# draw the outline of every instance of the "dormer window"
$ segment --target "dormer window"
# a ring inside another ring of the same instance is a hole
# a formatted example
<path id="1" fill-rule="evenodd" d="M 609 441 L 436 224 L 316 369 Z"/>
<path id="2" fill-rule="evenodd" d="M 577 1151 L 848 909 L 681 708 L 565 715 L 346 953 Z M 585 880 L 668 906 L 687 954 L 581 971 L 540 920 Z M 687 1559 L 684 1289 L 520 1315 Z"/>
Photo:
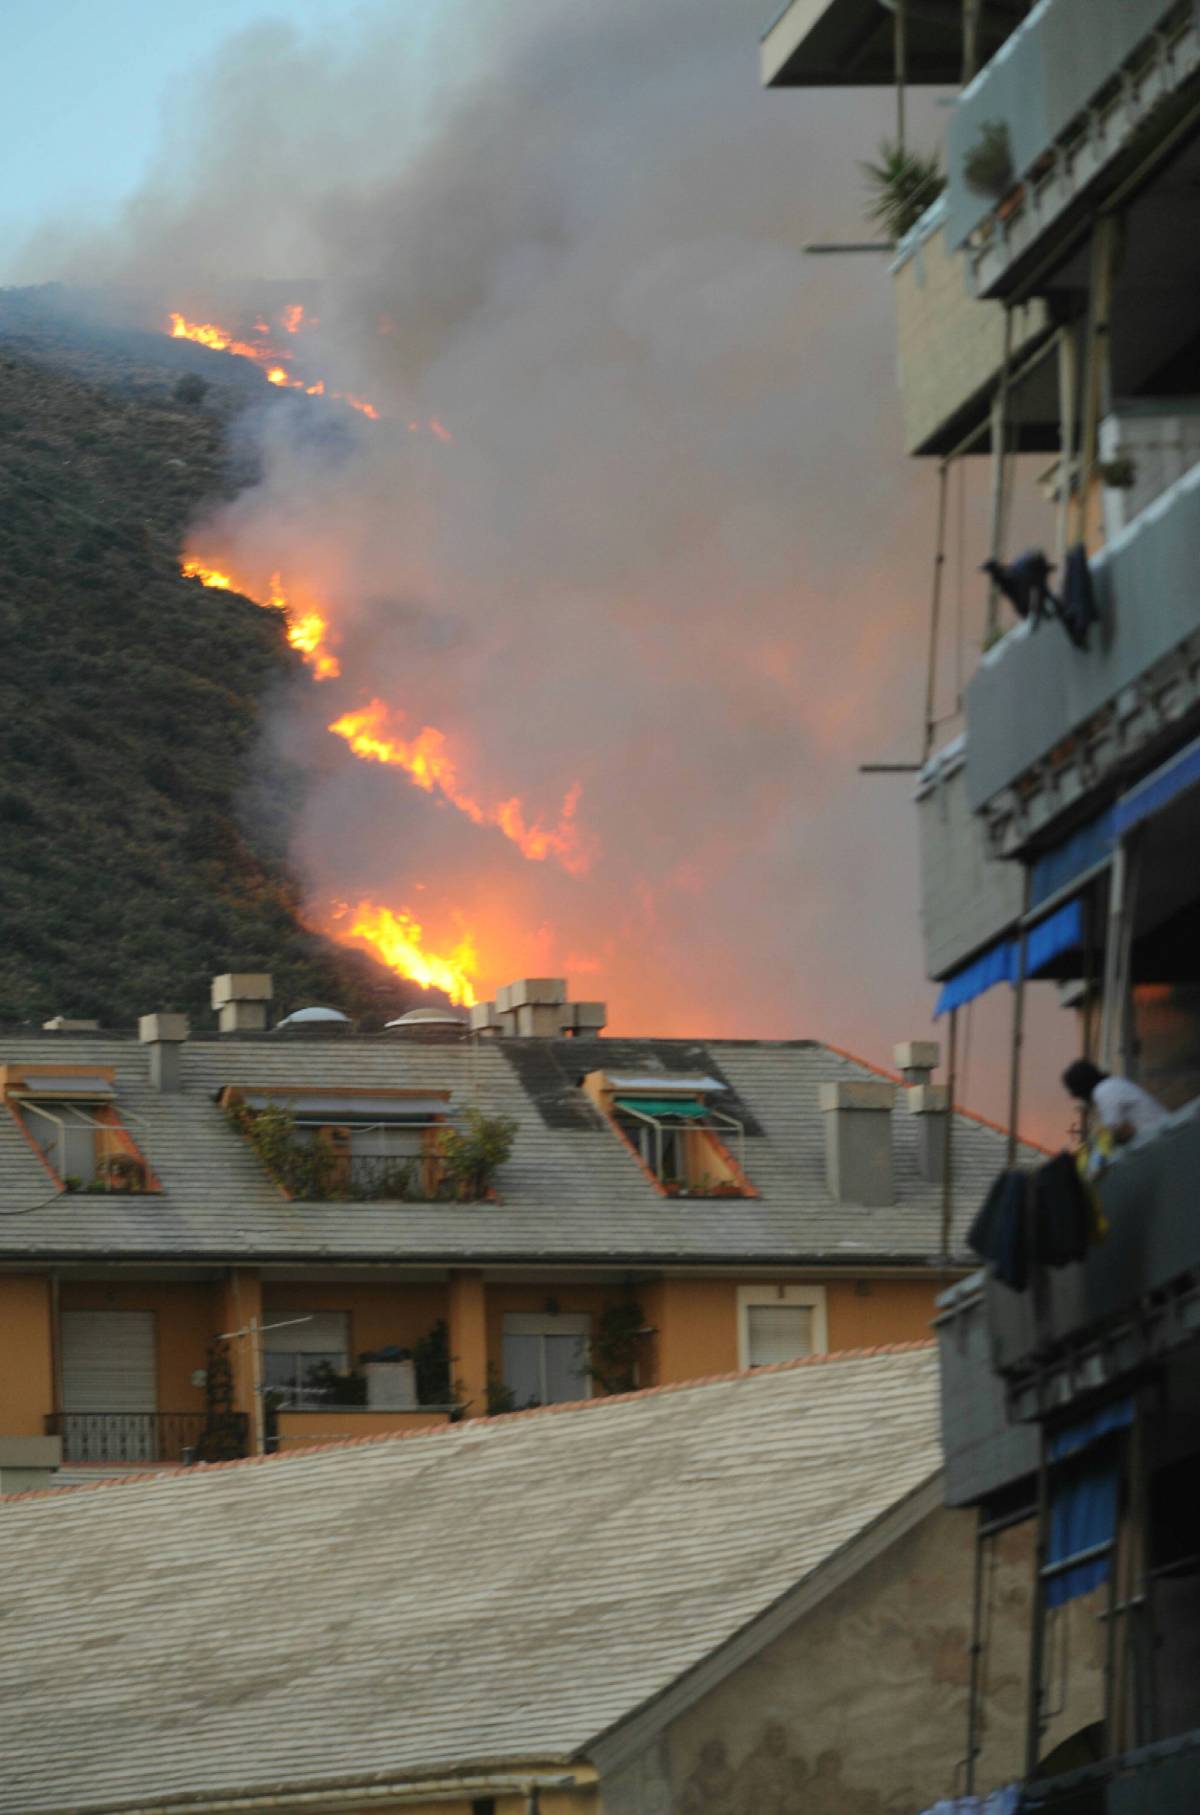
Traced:
<path id="1" fill-rule="evenodd" d="M 250 1139 L 273 1178 L 290 1196 L 302 1201 L 426 1201 L 440 1197 L 443 1170 L 438 1144 L 438 1132 L 447 1126 L 449 1092 L 314 1090 L 246 1086 L 226 1088 L 219 1099 L 241 1131 Z"/>
<path id="2" fill-rule="evenodd" d="M 743 1166 L 745 1131 L 740 1119 L 718 1106 L 727 1086 L 708 1075 L 628 1075 L 597 1072 L 584 1077 L 583 1088 L 609 1120 L 664 1196 L 755 1196 Z"/>
<path id="3" fill-rule="evenodd" d="M 137 1193 L 160 1189 L 129 1129 L 135 1119 L 119 1110 L 112 1068 L 61 1068 L 45 1066 L 0 1067 L 0 1082 L 6 1104 L 56 1180 L 66 1190 Z"/>

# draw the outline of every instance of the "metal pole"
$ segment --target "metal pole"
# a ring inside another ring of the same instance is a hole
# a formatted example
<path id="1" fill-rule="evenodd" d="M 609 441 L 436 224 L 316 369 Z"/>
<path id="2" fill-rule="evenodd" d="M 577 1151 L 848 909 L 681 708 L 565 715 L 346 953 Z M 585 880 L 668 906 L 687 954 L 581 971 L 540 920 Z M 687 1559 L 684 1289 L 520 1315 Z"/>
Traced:
<path id="1" fill-rule="evenodd" d="M 951 1008 L 948 1037 L 947 1104 L 944 1131 L 943 1166 L 942 1255 L 948 1260 L 951 1254 L 953 1205 L 953 1139 L 957 1069 L 957 1026 L 958 1008 Z"/>
<path id="2" fill-rule="evenodd" d="M 1045 1607 L 1045 1585 L 1043 1573 L 1046 1564 L 1048 1523 L 1048 1471 L 1047 1442 L 1044 1426 L 1039 1426 L 1038 1503 L 1031 1627 L 1026 1739 L 1025 1778 L 1032 1778 L 1037 1770 L 1040 1749 Z"/>
<path id="3" fill-rule="evenodd" d="M 975 1763 L 979 1748 L 978 1737 L 979 1726 L 978 1713 L 982 1649 L 981 1637 L 983 1564 L 986 1539 L 984 1532 L 984 1515 L 981 1507 L 977 1519 L 975 1542 L 975 1561 L 973 1593 L 972 1630 L 969 1665 L 967 1746 L 964 1789 L 967 1796 L 973 1795 L 975 1784 Z"/>
<path id="4" fill-rule="evenodd" d="M 255 1455 L 265 1455 L 265 1435 L 263 1398 L 261 1380 L 261 1360 L 258 1319 L 252 1315 L 248 1328 L 250 1343 L 251 1371 L 251 1388 L 254 1412 Z"/>
<path id="5" fill-rule="evenodd" d="M 894 60 L 896 91 L 896 131 L 898 148 L 902 153 L 905 149 L 906 137 L 907 32 L 906 27 L 907 0 L 895 0 L 894 25 Z"/>
<path id="6" fill-rule="evenodd" d="M 982 0 L 963 0 L 963 51 L 962 80 L 964 87 L 972 80 L 978 69 L 979 47 L 979 29 Z"/>
<path id="7" fill-rule="evenodd" d="M 1118 837 L 1113 855 L 1109 884 L 1109 896 L 1104 958 L 1104 973 L 1098 1065 L 1106 1072 L 1111 1069 L 1116 1041 L 1117 1010 L 1123 918 L 1128 856 L 1125 840 Z"/>
<path id="8" fill-rule="evenodd" d="M 1021 1064 L 1024 1036 L 1024 1022 L 1025 978 L 1028 934 L 1025 919 L 1029 911 L 1031 872 L 1027 867 L 1024 882 L 1024 908 L 1018 935 L 1017 952 L 1017 974 L 1014 984 L 1012 1035 L 1010 1063 L 1009 1110 L 1007 1165 L 1011 1170 L 1017 1159 Z"/>
<path id="9" fill-rule="evenodd" d="M 992 469 L 992 491 L 990 557 L 997 561 L 1002 558 L 1005 538 L 1005 500 L 1008 400 L 1012 343 L 1012 310 L 1005 309 L 1004 342 L 1001 370 L 990 414 Z M 985 650 L 999 637 L 1000 592 L 995 580 L 990 579 L 984 640 Z"/>
<path id="10" fill-rule="evenodd" d="M 1076 470 L 1078 352 L 1075 324 L 1068 324 L 1061 329 L 1057 338 L 1060 424 L 1060 463 L 1059 494 L 1056 531 L 1056 566 L 1061 570 L 1066 554 L 1072 501 L 1081 475 Z"/>
<path id="11" fill-rule="evenodd" d="M 925 702 L 925 721 L 923 751 L 923 760 L 927 760 L 932 751 L 936 732 L 935 707 L 937 659 L 944 571 L 946 558 L 945 547 L 949 470 L 948 463 L 944 461 L 939 465 L 936 546 L 931 607 Z"/>

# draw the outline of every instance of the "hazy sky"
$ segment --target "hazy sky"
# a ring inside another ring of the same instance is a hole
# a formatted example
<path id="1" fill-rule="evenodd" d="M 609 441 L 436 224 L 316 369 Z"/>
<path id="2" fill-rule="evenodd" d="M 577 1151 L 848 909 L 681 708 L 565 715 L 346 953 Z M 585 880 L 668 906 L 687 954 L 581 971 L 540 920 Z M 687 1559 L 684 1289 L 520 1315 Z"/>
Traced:
<path id="1" fill-rule="evenodd" d="M 192 6 L 176 0 L 9 0 L 4 9 L 5 65 L 0 112 L 0 167 L 6 175 L 0 206 L 0 282 L 7 270 L 13 244 L 56 215 L 108 214 L 137 184 L 158 147 L 164 125 L 199 70 L 231 35 L 261 23 L 337 32 L 361 10 L 346 0 L 287 0 L 287 6 L 244 0 L 205 0 Z M 422 20 L 436 0 L 397 0 L 397 10 L 411 16 L 414 38 L 419 41 Z"/>

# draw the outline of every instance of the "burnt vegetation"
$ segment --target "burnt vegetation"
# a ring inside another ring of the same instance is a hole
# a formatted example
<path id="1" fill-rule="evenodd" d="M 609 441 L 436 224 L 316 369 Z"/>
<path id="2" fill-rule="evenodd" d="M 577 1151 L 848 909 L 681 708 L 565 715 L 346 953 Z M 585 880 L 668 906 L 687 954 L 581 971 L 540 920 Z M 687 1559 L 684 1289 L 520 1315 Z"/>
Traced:
<path id="1" fill-rule="evenodd" d="M 156 365 L 154 335 L 135 336 L 133 348 L 75 335 L 51 311 L 42 326 L 27 293 L 6 293 L 0 304 L 0 1022 L 39 1023 L 56 1012 L 127 1027 L 141 1011 L 178 1007 L 208 1025 L 210 975 L 231 968 L 273 971 L 279 1006 L 327 1001 L 372 1023 L 422 997 L 365 956 L 342 949 L 301 927 L 298 889 L 282 853 L 303 777 L 258 759 L 265 710 L 278 690 L 310 684 L 276 614 L 181 579 L 177 562 L 186 527 L 202 507 L 245 481 L 229 459 L 230 425 L 247 396 L 242 380 L 184 384 L 171 342 Z M 241 811 L 254 776 L 253 834 Z M 190 350 L 192 364 L 220 358 Z"/>

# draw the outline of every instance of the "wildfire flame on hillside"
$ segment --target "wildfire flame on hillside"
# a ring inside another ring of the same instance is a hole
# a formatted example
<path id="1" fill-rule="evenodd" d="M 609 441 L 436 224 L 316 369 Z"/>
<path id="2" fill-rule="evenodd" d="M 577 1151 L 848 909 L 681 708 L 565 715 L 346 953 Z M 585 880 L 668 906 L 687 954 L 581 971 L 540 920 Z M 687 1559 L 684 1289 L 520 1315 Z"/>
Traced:
<path id="1" fill-rule="evenodd" d="M 554 857 L 572 875 L 585 873 L 591 861 L 575 817 L 582 789 L 579 783 L 573 784 L 564 798 L 557 825 L 548 828 L 539 822 L 528 823 L 519 796 L 486 807 L 460 786 L 454 761 L 447 753 L 445 734 L 427 725 L 411 741 L 385 734 L 389 713 L 385 703 L 375 698 L 365 708 L 345 713 L 327 728 L 344 739 L 359 758 L 400 767 L 419 788 L 440 794 L 476 825 L 496 827 L 532 862 Z"/>
<path id="2" fill-rule="evenodd" d="M 277 609 L 285 614 L 287 640 L 302 656 L 319 681 L 340 675 L 340 663 L 325 645 L 330 627 L 323 615 L 314 608 L 295 606 L 283 589 L 281 573 L 275 572 L 269 578 L 267 599 L 261 600 L 247 587 L 236 583 L 232 575 L 193 557 L 188 557 L 181 564 L 182 577 L 196 579 L 210 589 L 235 591 L 265 608 Z"/>
<path id="3" fill-rule="evenodd" d="M 352 909 L 343 903 L 334 908 L 331 932 L 338 940 L 359 942 L 396 973 L 424 987 L 442 990 L 454 1005 L 471 1006 L 477 1003 L 478 955 L 472 935 L 467 932 L 445 957 L 425 949 L 423 927 L 404 910 L 396 912 L 365 899 Z"/>
<path id="4" fill-rule="evenodd" d="M 216 324 L 192 322 L 178 311 L 170 311 L 169 316 L 171 337 L 187 339 L 212 349 L 252 361 L 263 369 L 267 382 L 280 388 L 298 389 L 311 396 L 326 396 L 344 403 L 372 420 L 380 420 L 380 412 L 373 404 L 355 395 L 339 391 L 327 391 L 323 379 L 310 383 L 289 374 L 286 363 L 292 359 L 292 351 L 273 348 L 265 337 L 269 333 L 269 325 L 261 320 L 254 322 L 254 332 L 265 336 L 256 343 L 237 339 L 232 332 Z M 303 327 L 316 325 L 313 317 L 306 320 L 302 305 L 292 303 L 282 311 L 281 322 L 286 332 L 294 335 Z"/>

